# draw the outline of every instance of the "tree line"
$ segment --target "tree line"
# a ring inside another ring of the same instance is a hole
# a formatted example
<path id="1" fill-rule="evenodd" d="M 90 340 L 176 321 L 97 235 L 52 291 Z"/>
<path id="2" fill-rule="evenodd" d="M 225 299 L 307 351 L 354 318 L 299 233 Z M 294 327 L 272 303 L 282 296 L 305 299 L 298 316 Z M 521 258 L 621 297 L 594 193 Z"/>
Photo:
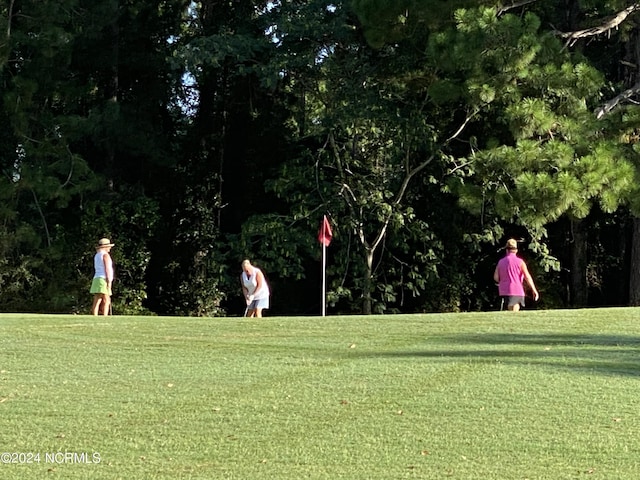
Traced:
<path id="1" fill-rule="evenodd" d="M 357 0 L 203 1 L 178 0 L 10 0 L 1 6 L 0 73 L 0 168 L 0 311 L 89 312 L 93 246 L 99 237 L 111 238 L 116 272 L 113 313 L 204 316 L 237 315 L 244 310 L 239 284 L 240 264 L 246 257 L 265 271 L 273 291 L 271 315 L 317 315 L 321 310 L 321 249 L 316 234 L 324 214 L 329 217 L 334 234 L 327 260 L 328 312 L 335 314 L 488 310 L 498 306 L 492 272 L 506 238 L 517 238 L 541 292 L 540 308 L 640 304 L 639 95 L 639 4 L 616 0 L 508 0 L 500 4 L 482 0 Z"/>

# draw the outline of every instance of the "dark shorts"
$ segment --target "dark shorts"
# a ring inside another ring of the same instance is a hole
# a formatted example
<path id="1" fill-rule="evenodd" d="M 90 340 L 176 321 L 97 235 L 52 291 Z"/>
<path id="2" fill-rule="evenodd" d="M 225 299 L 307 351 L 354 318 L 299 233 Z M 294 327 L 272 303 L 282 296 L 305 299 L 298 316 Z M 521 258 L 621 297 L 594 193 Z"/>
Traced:
<path id="1" fill-rule="evenodd" d="M 521 307 L 525 307 L 525 297 L 523 296 L 502 296 L 503 304 L 504 306 L 509 307 L 513 306 L 519 303 Z"/>

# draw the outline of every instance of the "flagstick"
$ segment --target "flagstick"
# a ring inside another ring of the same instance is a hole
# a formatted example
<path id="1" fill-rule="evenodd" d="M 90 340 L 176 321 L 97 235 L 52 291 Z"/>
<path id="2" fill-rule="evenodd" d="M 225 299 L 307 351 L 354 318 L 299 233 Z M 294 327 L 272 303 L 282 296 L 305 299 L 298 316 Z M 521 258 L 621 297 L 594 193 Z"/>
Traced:
<path id="1" fill-rule="evenodd" d="M 326 215 L 324 215 L 323 218 L 318 238 L 322 246 L 322 316 L 324 317 L 326 314 L 326 249 L 330 242 L 332 237 L 331 228 Z"/>
<path id="2" fill-rule="evenodd" d="M 322 248 L 322 316 L 325 317 L 326 307 L 326 246 L 323 241 Z"/>

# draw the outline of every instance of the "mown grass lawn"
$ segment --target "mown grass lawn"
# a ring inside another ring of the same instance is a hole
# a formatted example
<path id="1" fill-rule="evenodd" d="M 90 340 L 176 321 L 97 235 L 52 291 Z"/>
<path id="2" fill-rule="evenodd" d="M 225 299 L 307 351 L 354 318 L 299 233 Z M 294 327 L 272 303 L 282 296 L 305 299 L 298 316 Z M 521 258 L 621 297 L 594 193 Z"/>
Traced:
<path id="1" fill-rule="evenodd" d="M 244 318 L 198 319 L 193 318 L 0 315 L 0 479 L 109 479 L 481 479 L 636 479 L 640 474 L 640 309 L 606 309 L 362 317 Z"/>

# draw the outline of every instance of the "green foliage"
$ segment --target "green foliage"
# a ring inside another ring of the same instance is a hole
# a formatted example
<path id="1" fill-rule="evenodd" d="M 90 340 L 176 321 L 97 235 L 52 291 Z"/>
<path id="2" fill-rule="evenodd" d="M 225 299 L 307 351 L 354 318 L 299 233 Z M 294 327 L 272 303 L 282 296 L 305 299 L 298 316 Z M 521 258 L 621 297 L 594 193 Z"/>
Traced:
<path id="1" fill-rule="evenodd" d="M 623 149 L 602 136 L 602 126 L 598 126 L 588 107 L 598 101 L 603 82 L 601 74 L 585 63 L 572 59 L 550 35 L 539 31 L 541 23 L 535 15 L 528 13 L 522 19 L 509 14 L 496 18 L 491 9 L 470 10 L 456 12 L 457 29 L 445 37 L 436 37 L 431 45 L 431 55 L 435 58 L 449 57 L 448 70 L 442 72 L 455 77 L 464 71 L 470 104 L 481 108 L 478 116 L 485 124 L 481 129 L 504 132 L 501 139 L 491 138 L 465 159 L 466 172 L 456 172 L 456 178 L 451 180 L 450 187 L 460 198 L 460 204 L 476 215 L 490 216 L 496 215 L 503 220 L 525 226 L 536 241 L 541 241 L 545 226 L 566 214 L 579 218 L 586 217 L 595 202 L 610 213 L 626 201 L 631 190 L 633 169 Z M 509 137 L 500 127 L 504 125 L 508 127 Z"/>
<path id="2" fill-rule="evenodd" d="M 640 109 L 626 103 L 596 122 L 593 111 L 632 81 L 631 22 L 620 26 L 620 35 L 571 50 L 549 26 L 573 29 L 578 22 L 593 26 L 624 3 L 573 2 L 569 9 L 547 2 L 502 5 L 482 0 L 406 0 L 191 2 L 172 0 L 158 3 L 64 0 L 57 3 L 27 0 L 0 6 L 0 25 L 6 34 L 0 45 L 0 142 L 1 306 L 15 311 L 86 311 L 93 242 L 100 236 L 114 236 L 117 273 L 114 311 L 213 316 L 234 311 L 239 263 L 245 256 L 262 264 L 279 294 L 296 298 L 296 312 L 315 309 L 320 251 L 315 235 L 321 215 L 328 213 L 335 231 L 328 264 L 329 302 L 336 313 L 480 309 L 492 302 L 486 283 L 496 245 L 514 230 L 527 237 L 537 271 L 558 268 L 559 233 L 549 233 L 566 219 L 589 221 L 595 209 L 627 228 L 618 211 L 640 212 L 638 168 Z"/>
<path id="3" fill-rule="evenodd" d="M 34 268 L 41 263 L 37 260 L 24 254 L 15 247 L 17 240 L 26 241 L 30 232 L 21 232 L 17 235 L 4 229 L 0 236 L 0 245 L 2 249 L 0 253 L 0 302 L 3 311 L 9 311 L 18 312 L 28 310 L 25 306 L 37 296 L 33 293 L 43 284 L 34 272 Z"/>
<path id="4" fill-rule="evenodd" d="M 146 287 L 146 278 L 150 257 L 150 246 L 157 232 L 159 220 L 158 206 L 155 201 L 135 194 L 135 192 L 123 192 L 123 194 L 107 199 L 95 200 L 87 204 L 82 219 L 82 232 L 88 246 L 94 246 L 98 239 L 104 237 L 110 238 L 116 245 L 111 252 L 115 270 L 113 309 L 117 314 L 143 314 L 148 312 L 144 305 L 147 296 Z M 92 248 L 88 248 L 79 263 L 78 270 L 85 274 L 84 287 L 88 291 L 93 273 L 93 256 L 95 252 Z M 86 296 L 82 311 L 89 311 L 90 295 Z"/>
<path id="5" fill-rule="evenodd" d="M 131 313 L 142 312 L 145 294 L 145 273 L 149 244 L 157 218 L 157 203 L 139 192 L 148 178 L 142 173 L 149 165 L 167 164 L 163 127 L 169 123 L 161 105 L 168 98 L 170 77 L 165 67 L 157 63 L 170 47 L 166 40 L 181 18 L 174 13 L 185 7 L 182 1 L 162 3 L 166 17 L 141 3 L 124 5 L 119 9 L 112 1 L 86 2 L 68 0 L 61 2 L 12 2 L 3 49 L 0 78 L 3 87 L 0 117 L 7 120 L 0 142 L 3 178 L 0 187 L 4 208 L 0 213 L 4 226 L 6 283 L 12 285 L 2 303 L 3 307 L 17 311 L 86 311 L 91 300 L 88 291 L 92 267 L 91 258 L 95 241 L 118 230 L 118 243 L 124 253 L 114 252 L 122 279 L 121 297 L 115 299 L 114 309 Z"/>
<path id="6" fill-rule="evenodd" d="M 168 243 L 163 247 L 158 247 L 158 251 L 164 252 L 163 260 L 154 271 L 158 278 L 152 279 L 152 283 L 158 291 L 155 301 L 155 310 L 167 314 L 202 316 L 215 316 L 222 313 L 221 303 L 225 296 L 220 287 L 224 280 L 223 274 L 228 260 L 219 245 L 220 236 L 216 221 L 217 203 L 208 201 L 210 192 L 203 188 L 200 195 L 189 190 L 181 199 L 170 223 L 162 223 L 163 230 L 158 231 L 157 241 Z"/>
<path id="7" fill-rule="evenodd" d="M 312 225 L 309 220 L 302 219 L 292 224 L 288 223 L 289 218 L 277 215 L 263 215 L 251 217 L 245 222 L 237 249 L 241 255 L 237 258 L 258 258 L 269 272 L 274 272 L 274 275 L 294 281 L 299 281 L 305 279 L 305 273 L 302 265 L 304 260 L 316 254 L 318 242 L 314 234 L 317 229 L 317 225 Z"/>
<path id="8" fill-rule="evenodd" d="M 409 0 L 352 0 L 348 3 L 357 15 L 368 44 L 375 48 L 379 48 L 386 44 L 393 44 L 408 38 L 414 41 L 423 36 L 422 32 L 439 31 L 453 22 L 453 14 L 459 9 L 480 4 L 493 5 L 492 1 L 464 0 L 422 0 L 418 2 Z"/>

